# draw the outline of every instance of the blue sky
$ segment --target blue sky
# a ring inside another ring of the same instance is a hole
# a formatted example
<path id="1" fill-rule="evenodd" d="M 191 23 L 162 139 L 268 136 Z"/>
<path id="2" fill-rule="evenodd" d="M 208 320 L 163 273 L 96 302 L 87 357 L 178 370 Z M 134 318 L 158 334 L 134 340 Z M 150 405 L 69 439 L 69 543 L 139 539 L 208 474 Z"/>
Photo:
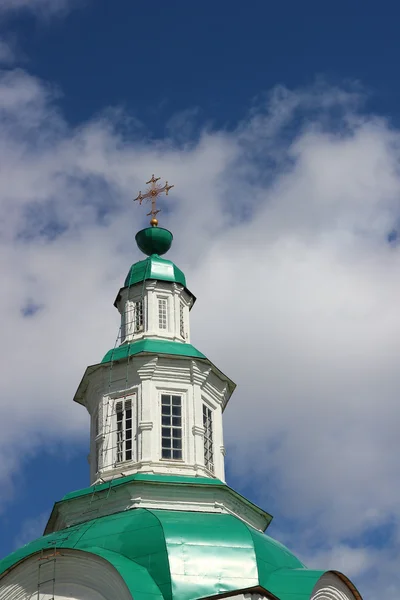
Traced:
<path id="1" fill-rule="evenodd" d="M 400 211 L 400 147 L 398 6 L 393 2 L 253 2 L 132 2 L 128 0 L 0 0 L 0 262 L 4 286 L 0 303 L 2 317 L 3 417 L 0 427 L 0 556 L 40 534 L 53 503 L 68 492 L 88 485 L 88 420 L 72 398 L 86 366 L 98 362 L 115 341 L 119 321 L 112 303 L 131 263 L 140 258 L 132 239 L 145 218 L 130 201 L 153 171 L 176 185 L 163 208 L 163 224 L 174 231 L 172 258 L 185 272 L 189 285 L 199 300 L 192 312 L 193 342 L 239 384 L 226 415 L 228 482 L 275 516 L 269 532 L 284 542 L 309 565 L 342 570 L 353 578 L 365 598 L 398 598 L 400 546 L 398 406 L 400 318 L 398 308 L 400 254 L 396 242 Z"/>
<path id="2" fill-rule="evenodd" d="M 210 122 L 218 127 L 234 127 L 255 100 L 279 83 L 292 87 L 308 85 L 318 76 L 328 78 L 330 82 L 357 81 L 371 90 L 374 106 L 396 118 L 399 92 L 394 69 L 399 54 L 398 33 L 394 2 L 382 2 L 378 10 L 375 2 L 366 0 L 361 7 L 360 3 L 341 0 L 330 4 L 313 1 L 299 3 L 285 1 L 274 3 L 251 0 L 245 3 L 221 1 L 217 3 L 208 0 L 196 6 L 183 0 L 165 4 L 157 0 L 141 3 L 119 0 L 116 9 L 105 0 L 97 0 L 95 7 L 93 2 L 84 2 L 66 17 L 38 23 L 29 13 L 5 23 L 4 30 L 15 34 L 28 61 L 30 72 L 58 87 L 62 93 L 59 103 L 69 123 L 76 124 L 85 121 L 108 106 L 123 106 L 155 136 L 163 136 L 169 119 L 176 112 L 197 109 L 200 122 Z"/>

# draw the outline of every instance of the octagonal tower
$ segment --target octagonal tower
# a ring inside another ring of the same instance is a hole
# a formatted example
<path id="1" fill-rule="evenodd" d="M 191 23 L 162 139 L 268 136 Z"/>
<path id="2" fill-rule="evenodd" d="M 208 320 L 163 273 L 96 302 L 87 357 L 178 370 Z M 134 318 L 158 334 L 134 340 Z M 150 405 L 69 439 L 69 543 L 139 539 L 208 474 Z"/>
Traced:
<path id="1" fill-rule="evenodd" d="M 101 363 L 88 367 L 75 395 L 75 400 L 86 407 L 91 417 L 90 468 L 92 484 L 118 477 L 138 473 L 151 473 L 214 477 L 225 480 L 222 414 L 235 387 L 234 383 L 190 343 L 190 312 L 196 299 L 187 287 L 185 275 L 173 262 L 161 258 L 160 254 L 168 250 L 172 241 L 172 234 L 163 228 L 153 227 L 141 231 L 136 236 L 138 246 L 146 251 L 149 257 L 134 264 L 130 269 L 123 287 L 119 290 L 115 304 L 121 316 L 121 325 L 117 345 L 105 355 Z"/>

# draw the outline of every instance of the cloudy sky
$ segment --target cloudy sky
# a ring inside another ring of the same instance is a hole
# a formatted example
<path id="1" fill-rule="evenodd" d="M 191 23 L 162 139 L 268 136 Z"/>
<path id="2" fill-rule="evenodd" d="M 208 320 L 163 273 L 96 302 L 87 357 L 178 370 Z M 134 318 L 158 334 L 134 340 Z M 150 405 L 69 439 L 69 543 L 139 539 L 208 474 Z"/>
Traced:
<path id="1" fill-rule="evenodd" d="M 192 342 L 239 384 L 224 417 L 229 483 L 275 516 L 269 531 L 312 566 L 342 570 L 353 579 L 366 600 L 399 598 L 400 522 L 399 408 L 400 368 L 400 136 L 399 85 L 394 69 L 400 58 L 396 2 L 383 2 L 339 0 L 329 6 L 320 2 L 204 1 L 196 8 L 184 0 L 136 2 L 121 0 L 0 0 L 0 243 L 1 286 L 0 553 L 1 557 L 41 533 L 54 500 L 88 484 L 88 418 L 71 400 L 86 366 L 98 362 L 114 344 L 119 324 L 113 301 L 131 264 L 140 258 L 133 236 L 147 218 L 131 200 L 153 172 L 175 184 L 174 192 L 162 203 L 161 224 L 174 232 L 174 245 L 169 255 L 186 273 L 188 286 L 199 299 L 192 313 Z"/>

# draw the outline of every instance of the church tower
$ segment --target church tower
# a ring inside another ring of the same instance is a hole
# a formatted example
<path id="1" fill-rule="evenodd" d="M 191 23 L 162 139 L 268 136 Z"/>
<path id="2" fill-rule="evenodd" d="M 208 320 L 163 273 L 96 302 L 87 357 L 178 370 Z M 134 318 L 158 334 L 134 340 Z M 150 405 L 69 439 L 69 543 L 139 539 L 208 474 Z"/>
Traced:
<path id="1" fill-rule="evenodd" d="M 172 248 L 172 232 L 158 226 L 156 200 L 161 193 L 168 193 L 173 186 L 163 185 L 152 175 L 147 193 L 137 195 L 136 201 L 151 200 L 150 226 L 136 233 L 136 243 L 146 257 L 132 265 L 114 303 L 122 321 L 115 348 L 108 351 L 100 362 L 87 368 L 73 399 L 86 408 L 90 417 L 90 487 L 68 494 L 55 504 L 43 536 L 0 561 L 0 600 L 192 600 L 204 598 L 236 598 L 240 600 L 361 600 L 361 596 L 349 579 L 337 571 L 309 570 L 287 549 L 264 533 L 271 521 L 271 516 L 228 486 L 225 481 L 223 429 L 223 413 L 235 388 L 233 381 L 191 344 L 190 315 L 196 299 L 188 287 L 184 273 L 164 255 Z"/>
<path id="2" fill-rule="evenodd" d="M 121 320 L 119 345 L 107 353 L 100 364 L 88 368 L 76 393 L 75 400 L 86 407 L 91 417 L 90 471 L 92 484 L 136 473 L 153 473 L 225 478 L 222 426 L 222 414 L 235 387 L 234 383 L 190 343 L 190 312 L 196 299 L 187 286 L 184 274 L 172 262 L 160 257 L 171 247 L 172 233 L 159 227 L 150 227 L 137 233 L 136 240 L 139 247 L 148 257 L 132 266 L 115 301 Z"/>

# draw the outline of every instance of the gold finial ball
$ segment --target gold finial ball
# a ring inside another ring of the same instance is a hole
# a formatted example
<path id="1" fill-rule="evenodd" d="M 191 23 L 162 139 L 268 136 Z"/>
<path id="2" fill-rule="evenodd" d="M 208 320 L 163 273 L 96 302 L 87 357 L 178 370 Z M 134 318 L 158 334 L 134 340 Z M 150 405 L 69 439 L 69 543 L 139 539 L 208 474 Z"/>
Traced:
<path id="1" fill-rule="evenodd" d="M 157 227 L 158 225 L 158 219 L 154 218 L 153 217 L 150 221 L 150 225 L 153 227 Z"/>

